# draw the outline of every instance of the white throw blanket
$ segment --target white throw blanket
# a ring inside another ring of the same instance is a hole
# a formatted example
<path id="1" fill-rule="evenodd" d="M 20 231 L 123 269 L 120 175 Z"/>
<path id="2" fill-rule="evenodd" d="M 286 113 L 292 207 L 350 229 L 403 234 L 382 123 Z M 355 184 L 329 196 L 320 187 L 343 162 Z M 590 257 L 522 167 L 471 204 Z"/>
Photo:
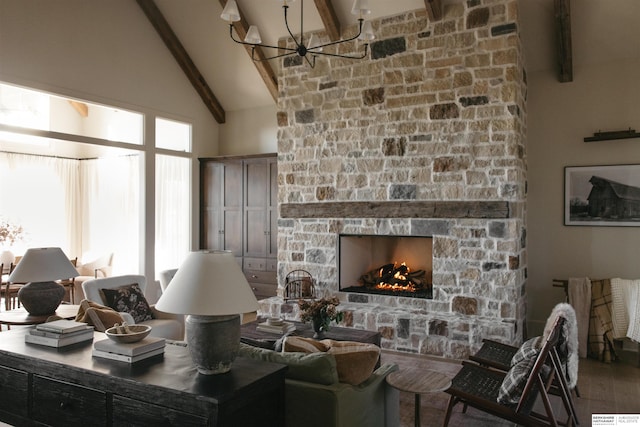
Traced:
<path id="1" fill-rule="evenodd" d="M 637 342 L 640 342 L 640 280 L 630 280 L 618 278 L 611 279 L 612 309 L 613 338 L 622 338 L 627 337 Z"/>
<path id="2" fill-rule="evenodd" d="M 569 302 L 575 311 L 577 321 L 578 335 L 578 353 L 580 358 L 586 358 L 588 353 L 588 339 L 590 318 L 591 306 L 591 283 L 589 278 L 569 278 L 567 292 Z"/>

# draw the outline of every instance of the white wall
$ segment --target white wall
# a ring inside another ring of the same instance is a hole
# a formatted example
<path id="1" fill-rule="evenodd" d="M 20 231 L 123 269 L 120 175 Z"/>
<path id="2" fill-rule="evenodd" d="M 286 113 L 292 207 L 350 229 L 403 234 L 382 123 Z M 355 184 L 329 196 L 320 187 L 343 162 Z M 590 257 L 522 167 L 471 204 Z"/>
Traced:
<path id="1" fill-rule="evenodd" d="M 227 112 L 226 123 L 220 127 L 220 155 L 242 155 L 277 152 L 277 110 L 275 105 L 271 106 L 239 111 Z"/>
<path id="2" fill-rule="evenodd" d="M 640 139 L 631 139 L 584 143 L 582 138 L 592 136 L 594 132 L 633 129 L 640 130 L 640 82 L 638 75 L 640 60 L 594 65 L 588 68 L 574 67 L 574 81 L 570 83 L 559 83 L 554 72 L 542 72 L 529 75 L 528 124 L 528 278 L 527 286 L 528 302 L 529 334 L 536 335 L 540 333 L 547 316 L 555 304 L 564 300 L 564 290 L 552 287 L 552 280 L 586 276 L 595 279 L 618 277 L 629 278 L 640 278 L 640 227 L 592 227 L 563 225 L 563 196 L 564 166 L 640 164 Z"/>
<path id="3" fill-rule="evenodd" d="M 154 115 L 193 123 L 193 191 L 192 198 L 193 248 L 198 245 L 198 172 L 197 157 L 212 156 L 218 154 L 218 135 L 219 127 L 136 2 L 131 0 L 61 0 L 51 1 L 29 0 L 0 0 L 0 80 L 61 95 L 143 112 L 148 118 L 145 130 L 148 140 L 153 141 L 153 127 L 151 119 Z M 145 228 L 146 244 L 144 272 L 152 278 L 154 207 L 153 188 L 154 174 L 147 171 L 145 182 L 146 189 Z M 148 171 L 153 169 L 153 146 L 142 147 L 146 154 Z"/>

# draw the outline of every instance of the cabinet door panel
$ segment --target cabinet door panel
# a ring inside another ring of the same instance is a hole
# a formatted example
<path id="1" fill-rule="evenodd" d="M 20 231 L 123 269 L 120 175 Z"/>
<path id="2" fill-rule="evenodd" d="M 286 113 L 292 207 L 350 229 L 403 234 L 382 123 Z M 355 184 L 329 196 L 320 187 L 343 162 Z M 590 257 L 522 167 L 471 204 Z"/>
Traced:
<path id="1" fill-rule="evenodd" d="M 242 207 L 243 188 L 242 171 L 242 161 L 230 161 L 225 163 L 224 164 L 224 189 L 223 202 L 225 208 L 234 208 L 241 209 Z"/>
<path id="2" fill-rule="evenodd" d="M 250 208 L 253 207 L 261 209 L 264 209 L 267 204 L 269 193 L 268 195 L 267 164 L 263 158 L 258 160 L 253 160 L 245 162 L 246 194 L 245 206 Z"/>
<path id="3" fill-rule="evenodd" d="M 53 426 L 106 426 L 107 415 L 106 393 L 96 390 L 35 375 L 33 379 L 33 416 L 34 420 Z"/>
<path id="4" fill-rule="evenodd" d="M 27 417 L 28 413 L 28 375 L 26 372 L 3 367 L 0 370 L 0 410 L 8 412 L 17 415 Z"/>
<path id="5" fill-rule="evenodd" d="M 222 211 L 217 209 L 211 209 L 205 208 L 203 211 L 203 230 L 202 249 L 219 250 L 224 250 L 224 243 L 222 237 L 224 234 L 224 230 L 221 217 Z"/>
<path id="6" fill-rule="evenodd" d="M 213 206 L 218 207 L 222 205 L 222 194 L 219 189 L 223 188 L 224 178 L 223 180 L 224 166 L 222 163 L 214 162 L 207 162 L 203 168 L 203 174 L 202 178 L 203 182 L 203 197 L 202 201 L 205 207 L 211 207 Z"/>
<path id="7" fill-rule="evenodd" d="M 224 247 L 223 249 L 233 252 L 234 256 L 242 256 L 242 219 L 243 215 L 242 211 L 237 209 L 231 210 L 224 210 Z"/>
<path id="8" fill-rule="evenodd" d="M 246 221 L 245 228 L 246 233 L 245 238 L 245 250 L 244 255 L 251 257 L 264 257 L 266 254 L 266 241 L 267 237 L 265 229 L 265 210 L 249 210 L 245 212 Z"/>

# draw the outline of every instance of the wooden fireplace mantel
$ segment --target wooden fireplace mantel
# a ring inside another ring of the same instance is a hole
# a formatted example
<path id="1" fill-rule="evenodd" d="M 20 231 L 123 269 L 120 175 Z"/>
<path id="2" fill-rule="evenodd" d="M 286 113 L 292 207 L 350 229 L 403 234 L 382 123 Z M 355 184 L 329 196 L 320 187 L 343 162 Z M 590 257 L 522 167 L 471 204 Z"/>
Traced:
<path id="1" fill-rule="evenodd" d="M 332 202 L 310 203 L 285 203 L 280 206 L 280 218 L 409 218 L 444 218 L 457 219 L 461 218 L 476 219 L 501 219 L 513 217 L 514 208 L 511 202 L 503 201 L 398 201 L 373 202 L 366 201 L 362 202 Z"/>

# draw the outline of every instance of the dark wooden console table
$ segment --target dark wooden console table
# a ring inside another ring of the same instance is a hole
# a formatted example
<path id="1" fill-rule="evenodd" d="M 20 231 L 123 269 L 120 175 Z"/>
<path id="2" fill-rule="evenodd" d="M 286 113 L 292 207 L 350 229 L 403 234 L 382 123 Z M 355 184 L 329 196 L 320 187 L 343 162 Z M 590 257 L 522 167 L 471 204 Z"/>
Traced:
<path id="1" fill-rule="evenodd" d="M 187 348 L 183 345 L 167 344 L 164 355 L 147 359 L 132 365 L 126 363 L 91 357 L 92 342 L 81 343 L 59 349 L 24 343 L 24 335 L 28 328 L 3 332 L 0 338 L 0 420 L 15 425 L 113 426 L 130 425 L 197 426 L 265 426 L 279 427 L 284 425 L 284 383 L 286 367 L 283 365 L 259 362 L 243 358 L 236 359 L 229 373 L 211 376 L 199 375 L 192 362 Z M 96 332 L 96 339 L 103 339 L 104 335 Z"/>

